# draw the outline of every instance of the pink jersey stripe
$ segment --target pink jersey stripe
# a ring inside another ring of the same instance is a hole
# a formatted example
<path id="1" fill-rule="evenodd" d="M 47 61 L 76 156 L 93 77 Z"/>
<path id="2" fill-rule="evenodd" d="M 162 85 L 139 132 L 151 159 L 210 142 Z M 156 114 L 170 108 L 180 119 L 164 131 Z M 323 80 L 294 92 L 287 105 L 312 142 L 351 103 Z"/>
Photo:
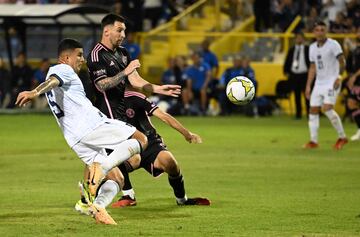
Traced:
<path id="1" fill-rule="evenodd" d="M 94 83 L 95 87 L 99 92 L 103 93 L 105 101 L 106 104 L 109 112 L 110 118 L 114 119 L 110 105 L 107 97 L 106 92 L 105 92 L 101 90 L 100 89 L 96 84 L 97 83 Z"/>
<path id="2" fill-rule="evenodd" d="M 135 96 L 139 97 L 143 99 L 144 99 L 147 97 L 143 94 L 138 92 L 130 91 L 126 91 L 124 95 L 125 95 L 125 97 Z"/>
<path id="3" fill-rule="evenodd" d="M 98 43 L 93 49 L 91 52 L 91 61 L 94 62 L 95 58 L 95 52 L 97 51 L 98 47 L 102 46 Z"/>
<path id="4" fill-rule="evenodd" d="M 105 101 L 109 111 L 110 118 L 114 119 L 110 105 L 105 91 L 103 93 Z"/>

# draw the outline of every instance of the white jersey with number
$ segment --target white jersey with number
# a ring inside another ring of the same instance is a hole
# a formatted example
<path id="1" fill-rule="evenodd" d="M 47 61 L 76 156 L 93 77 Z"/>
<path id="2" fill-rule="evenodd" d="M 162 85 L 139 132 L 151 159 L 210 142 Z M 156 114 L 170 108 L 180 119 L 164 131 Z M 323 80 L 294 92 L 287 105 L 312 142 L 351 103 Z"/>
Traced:
<path id="1" fill-rule="evenodd" d="M 311 63 L 315 63 L 316 67 L 316 78 L 315 85 L 322 86 L 332 86 L 339 75 L 339 65 L 338 56 L 342 54 L 343 52 L 339 43 L 335 40 L 327 38 L 324 44 L 320 48 L 317 42 L 311 43 L 309 50 L 309 58 Z"/>
<path id="2" fill-rule="evenodd" d="M 60 127 L 69 146 L 72 147 L 84 137 L 96 128 L 107 121 L 106 116 L 93 106 L 90 100 L 86 97 L 83 85 L 79 77 L 75 72 L 72 67 L 66 64 L 58 64 L 50 68 L 46 77 L 47 80 L 52 76 L 57 78 L 61 82 L 59 86 L 46 93 L 48 103 Z"/>

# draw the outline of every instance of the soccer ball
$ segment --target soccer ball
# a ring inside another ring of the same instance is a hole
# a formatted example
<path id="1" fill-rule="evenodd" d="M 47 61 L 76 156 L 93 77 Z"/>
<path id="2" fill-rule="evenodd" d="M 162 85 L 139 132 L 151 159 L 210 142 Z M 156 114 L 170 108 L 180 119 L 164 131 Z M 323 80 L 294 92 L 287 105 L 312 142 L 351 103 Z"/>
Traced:
<path id="1" fill-rule="evenodd" d="M 226 88 L 226 94 L 229 100 L 233 103 L 237 105 L 244 105 L 250 102 L 254 97 L 255 93 L 255 89 L 254 85 L 251 80 L 246 77 L 242 76 L 237 76 L 230 80 Z"/>

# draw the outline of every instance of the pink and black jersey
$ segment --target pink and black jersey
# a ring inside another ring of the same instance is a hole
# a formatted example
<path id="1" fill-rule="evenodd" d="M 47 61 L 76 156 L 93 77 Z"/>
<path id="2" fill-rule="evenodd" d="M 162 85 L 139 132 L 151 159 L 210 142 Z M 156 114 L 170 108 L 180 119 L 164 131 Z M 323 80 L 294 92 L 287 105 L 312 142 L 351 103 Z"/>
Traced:
<path id="1" fill-rule="evenodd" d="M 148 138 L 149 142 L 159 137 L 157 134 L 156 130 L 152 124 L 149 118 L 158 107 L 157 105 L 147 99 L 146 96 L 140 93 L 131 91 L 125 91 L 125 98 L 126 112 L 127 122 L 134 126 L 141 132 L 145 134 Z"/>
<path id="2" fill-rule="evenodd" d="M 97 43 L 87 58 L 87 64 L 89 72 L 90 78 L 93 82 L 96 89 L 96 82 L 105 78 L 114 76 L 125 69 L 130 62 L 130 58 L 129 54 L 125 48 L 120 46 L 113 51 L 109 49 L 101 43 Z M 103 92 L 97 89 L 96 90 L 96 98 L 94 104 L 99 110 L 108 116 L 108 117 L 125 121 L 126 117 L 125 112 L 124 95 L 126 84 L 129 83 L 126 77 L 120 84 L 115 87 Z"/>

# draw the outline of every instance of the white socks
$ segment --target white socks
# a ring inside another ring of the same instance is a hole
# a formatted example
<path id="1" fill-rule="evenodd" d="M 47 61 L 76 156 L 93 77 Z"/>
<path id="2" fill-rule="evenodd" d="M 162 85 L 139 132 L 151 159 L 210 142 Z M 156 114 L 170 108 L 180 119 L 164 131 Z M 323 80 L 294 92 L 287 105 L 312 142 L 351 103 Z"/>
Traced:
<path id="1" fill-rule="evenodd" d="M 139 142 L 135 139 L 129 139 L 119 144 L 109 156 L 105 159 L 100 162 L 96 160 L 96 157 L 94 162 L 98 162 L 101 163 L 101 167 L 102 167 L 104 172 L 107 173 L 114 167 L 117 166 L 134 155 L 140 153 L 141 150 Z"/>
<path id="2" fill-rule="evenodd" d="M 318 138 L 319 120 L 319 114 L 309 114 L 309 119 L 308 124 L 310 132 L 310 140 L 313 142 L 318 143 Z"/>
<path id="3" fill-rule="evenodd" d="M 99 189 L 98 195 L 97 196 L 94 201 L 95 202 L 93 203 L 102 208 L 106 208 L 112 201 L 113 199 L 117 194 L 120 190 L 119 186 L 115 181 L 111 180 L 108 180 L 104 183 L 103 183 Z"/>
<path id="4" fill-rule="evenodd" d="M 124 196 L 128 196 L 133 199 L 135 199 L 135 193 L 133 189 L 128 189 L 130 190 L 122 190 L 122 192 Z"/>
<path id="5" fill-rule="evenodd" d="M 332 109 L 327 111 L 326 110 L 325 114 L 328 118 L 335 129 L 337 131 L 339 138 L 344 138 L 346 137 L 342 124 L 341 120 L 338 114 Z"/>
<path id="6" fill-rule="evenodd" d="M 176 196 L 176 199 L 177 203 L 182 204 L 184 204 L 187 200 L 188 199 L 186 195 L 182 198 L 177 198 Z"/>

